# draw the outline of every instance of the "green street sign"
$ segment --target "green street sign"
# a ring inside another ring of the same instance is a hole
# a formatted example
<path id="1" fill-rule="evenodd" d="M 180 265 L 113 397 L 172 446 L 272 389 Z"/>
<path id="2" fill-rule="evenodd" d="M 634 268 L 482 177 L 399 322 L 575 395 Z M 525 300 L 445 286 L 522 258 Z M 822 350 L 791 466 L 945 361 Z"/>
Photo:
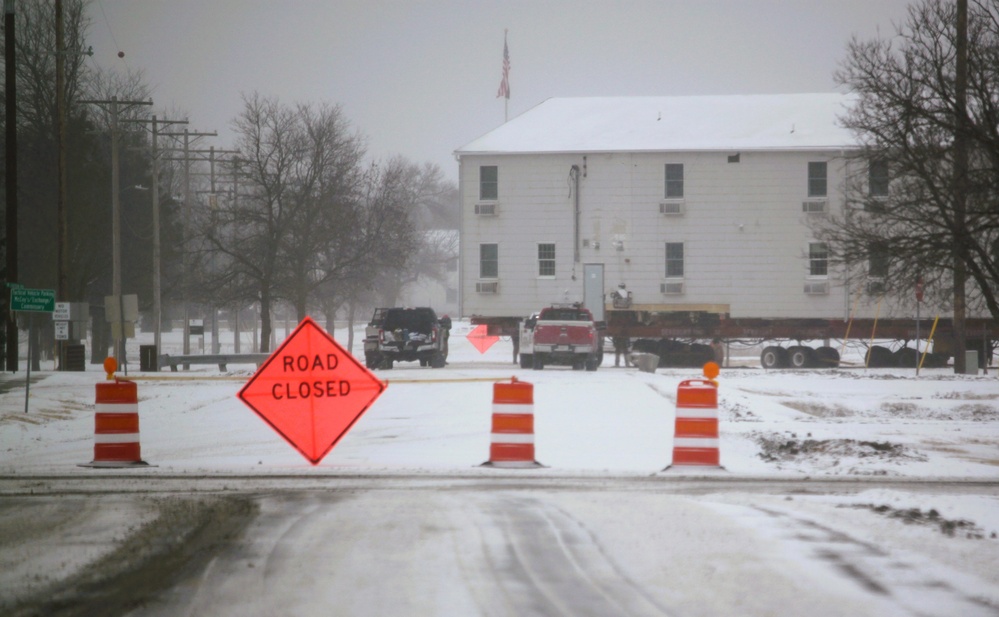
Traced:
<path id="1" fill-rule="evenodd" d="M 20 287 L 11 289 L 11 310 L 15 311 L 38 312 L 53 312 L 55 308 L 55 300 L 56 294 L 55 290 L 41 289 L 33 289 Z"/>

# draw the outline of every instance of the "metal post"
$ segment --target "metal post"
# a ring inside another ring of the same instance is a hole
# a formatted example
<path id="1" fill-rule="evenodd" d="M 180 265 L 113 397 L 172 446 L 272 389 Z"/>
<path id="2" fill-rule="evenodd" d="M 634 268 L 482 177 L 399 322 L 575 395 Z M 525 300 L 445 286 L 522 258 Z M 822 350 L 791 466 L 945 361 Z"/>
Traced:
<path id="1" fill-rule="evenodd" d="M 161 326 L 162 316 L 161 293 L 161 267 L 160 208 L 158 182 L 159 177 L 157 144 L 158 140 L 158 131 L 157 116 L 153 114 L 152 121 L 152 188 L 153 262 L 153 311 L 154 343 L 155 351 L 157 355 L 162 353 L 161 342 Z"/>
<path id="2" fill-rule="evenodd" d="M 4 0 L 5 96 L 5 137 L 5 175 L 6 193 L 5 197 L 6 271 L 6 281 L 8 283 L 18 283 L 18 192 L 16 94 L 15 0 Z M 4 316 L 6 328 L 6 348 L 5 367 L 7 371 L 16 372 L 18 367 L 18 331 L 15 313 L 8 310 Z"/>
<path id="3" fill-rule="evenodd" d="M 117 360 L 119 365 L 124 365 L 125 355 L 119 345 L 124 348 L 124 325 L 123 304 L 121 282 L 120 213 L 120 195 L 118 127 L 118 102 L 116 96 L 112 96 L 110 105 L 111 115 L 111 155 L 112 159 L 111 180 L 112 188 L 111 192 L 112 202 L 112 277 L 112 295 L 118 303 L 119 317 L 119 325 L 118 338 L 114 339 L 112 356 Z"/>

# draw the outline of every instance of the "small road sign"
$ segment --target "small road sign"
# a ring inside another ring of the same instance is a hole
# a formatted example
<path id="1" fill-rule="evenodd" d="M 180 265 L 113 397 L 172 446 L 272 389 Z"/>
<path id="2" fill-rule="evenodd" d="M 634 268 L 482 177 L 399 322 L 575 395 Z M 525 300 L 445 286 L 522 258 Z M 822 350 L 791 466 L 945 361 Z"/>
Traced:
<path id="1" fill-rule="evenodd" d="M 239 392 L 238 397 L 315 466 L 327 455 L 385 389 L 386 385 L 354 358 L 310 318 L 306 317 L 289 337 L 267 360 Z"/>
<path id="2" fill-rule="evenodd" d="M 482 355 L 494 344 L 499 340 L 498 336 L 488 334 L 488 330 L 486 325 L 482 324 L 473 329 L 466 337 Z"/>
<path id="3" fill-rule="evenodd" d="M 15 311 L 36 312 L 53 312 L 55 308 L 55 300 L 56 294 L 55 290 L 45 289 L 34 289 L 21 287 L 11 288 L 11 310 Z"/>

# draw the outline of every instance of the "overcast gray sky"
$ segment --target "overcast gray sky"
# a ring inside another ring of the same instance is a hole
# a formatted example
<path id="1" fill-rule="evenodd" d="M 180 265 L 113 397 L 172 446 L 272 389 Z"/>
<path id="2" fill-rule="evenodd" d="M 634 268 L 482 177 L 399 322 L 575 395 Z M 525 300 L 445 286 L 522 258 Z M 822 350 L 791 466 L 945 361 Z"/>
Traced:
<path id="1" fill-rule="evenodd" d="M 510 119 L 550 97 L 834 92 L 833 72 L 843 59 L 849 38 L 891 34 L 905 18 L 909 0 L 90 0 L 91 29 L 87 42 L 95 51 L 91 61 L 103 67 L 142 70 L 158 110 L 182 110 L 190 120 L 190 129 L 220 132 L 210 144 L 223 149 L 234 144 L 229 122 L 242 110 L 241 94 L 255 91 L 286 103 L 341 103 L 347 119 L 365 136 L 373 160 L 400 154 L 412 160 L 439 164 L 449 179 L 458 178 L 453 151 L 504 122 L 504 101 L 496 96 L 501 77 L 504 29 L 508 29 L 511 70 Z"/>

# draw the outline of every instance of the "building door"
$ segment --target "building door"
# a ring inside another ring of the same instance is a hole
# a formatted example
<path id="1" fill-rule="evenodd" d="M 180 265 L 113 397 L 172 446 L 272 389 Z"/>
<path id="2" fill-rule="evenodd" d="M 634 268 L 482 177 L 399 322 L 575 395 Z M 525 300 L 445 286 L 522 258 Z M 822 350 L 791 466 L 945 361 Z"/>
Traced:
<path id="1" fill-rule="evenodd" d="M 584 282 L 583 299 L 585 307 L 589 309 L 596 321 L 602 321 L 605 319 L 604 314 L 604 264 L 584 264 Z"/>

